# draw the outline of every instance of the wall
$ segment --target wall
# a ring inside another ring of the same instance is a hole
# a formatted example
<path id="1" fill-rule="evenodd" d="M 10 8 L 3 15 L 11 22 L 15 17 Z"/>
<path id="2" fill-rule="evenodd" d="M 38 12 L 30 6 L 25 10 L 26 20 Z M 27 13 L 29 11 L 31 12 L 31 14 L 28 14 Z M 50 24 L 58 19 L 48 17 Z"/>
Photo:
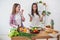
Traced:
<path id="1" fill-rule="evenodd" d="M 9 20 L 12 8 L 12 5 L 15 3 L 20 3 L 22 7 L 23 10 L 24 8 L 24 16 L 26 19 L 27 21 L 24 22 L 24 26 L 29 27 L 29 21 L 28 23 L 29 19 L 28 13 L 30 13 L 31 5 L 33 2 L 40 1 L 38 0 L 0 0 L 0 34 L 7 34 L 9 30 L 10 26 L 9 24 Z M 55 29 L 60 31 L 60 17 L 59 19 L 60 15 L 60 5 L 59 4 L 60 0 L 42 0 L 42 1 L 46 2 L 48 6 L 48 10 L 51 11 L 51 14 L 49 18 L 53 18 L 55 23 L 54 27 Z M 26 18 L 26 17 L 27 17 L 28 18 Z"/>

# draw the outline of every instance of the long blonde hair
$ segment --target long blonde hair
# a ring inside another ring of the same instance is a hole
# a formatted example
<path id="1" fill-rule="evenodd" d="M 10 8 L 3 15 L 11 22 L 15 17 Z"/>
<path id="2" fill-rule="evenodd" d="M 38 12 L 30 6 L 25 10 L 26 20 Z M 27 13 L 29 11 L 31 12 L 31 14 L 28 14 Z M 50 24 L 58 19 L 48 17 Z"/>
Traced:
<path id="1" fill-rule="evenodd" d="M 20 4 L 16 3 L 14 3 L 12 10 L 12 15 L 15 15 L 16 13 L 16 8 L 19 4 L 20 7 Z"/>

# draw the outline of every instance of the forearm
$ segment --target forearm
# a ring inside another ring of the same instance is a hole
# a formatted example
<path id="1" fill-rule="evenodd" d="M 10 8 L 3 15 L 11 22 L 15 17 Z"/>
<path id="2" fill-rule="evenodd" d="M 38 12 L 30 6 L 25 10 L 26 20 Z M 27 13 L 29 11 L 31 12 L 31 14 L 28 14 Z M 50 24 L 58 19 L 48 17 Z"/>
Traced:
<path id="1" fill-rule="evenodd" d="M 18 26 L 13 24 L 10 24 L 10 26 L 14 28 L 18 28 Z"/>
<path id="2" fill-rule="evenodd" d="M 31 23 L 32 19 L 30 16 L 30 21 Z"/>

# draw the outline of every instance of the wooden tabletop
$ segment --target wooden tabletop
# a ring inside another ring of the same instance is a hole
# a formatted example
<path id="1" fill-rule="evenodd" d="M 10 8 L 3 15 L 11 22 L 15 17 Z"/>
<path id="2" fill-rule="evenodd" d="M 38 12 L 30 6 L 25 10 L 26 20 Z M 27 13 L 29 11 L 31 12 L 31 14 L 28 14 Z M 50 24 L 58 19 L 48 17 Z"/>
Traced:
<path id="1" fill-rule="evenodd" d="M 49 34 L 44 31 L 41 32 L 35 36 L 31 38 L 33 39 L 31 40 L 40 39 L 47 39 L 48 40 L 50 38 L 54 38 L 52 36 L 48 35 Z"/>
<path id="2" fill-rule="evenodd" d="M 30 40 L 30 39 L 26 37 L 16 36 L 17 37 L 12 37 L 11 40 Z"/>
<path id="3" fill-rule="evenodd" d="M 51 36 L 50 37 L 49 33 L 48 33 L 45 31 L 40 31 L 40 33 L 38 34 L 35 35 L 37 36 L 33 36 L 32 39 L 33 40 L 40 39 L 44 39 L 48 40 L 50 38 L 55 38 Z M 18 36 L 20 37 L 12 37 L 11 40 L 28 40 L 28 38 L 22 37 Z M 59 36 L 57 37 L 58 39 L 57 40 L 59 39 Z M 52 34 L 51 32 L 50 34 Z"/>

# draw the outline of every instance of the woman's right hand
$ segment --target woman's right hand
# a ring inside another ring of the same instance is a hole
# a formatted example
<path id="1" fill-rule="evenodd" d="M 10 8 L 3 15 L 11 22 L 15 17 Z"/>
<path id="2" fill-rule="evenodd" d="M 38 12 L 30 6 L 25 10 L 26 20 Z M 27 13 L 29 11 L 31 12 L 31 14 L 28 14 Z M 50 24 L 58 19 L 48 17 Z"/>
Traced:
<path id="1" fill-rule="evenodd" d="M 24 16 L 22 16 L 22 20 L 24 23 L 25 19 Z"/>
<path id="2" fill-rule="evenodd" d="M 30 17 L 30 23 L 32 21 L 32 17 Z"/>
<path id="3" fill-rule="evenodd" d="M 24 10 L 23 9 L 20 11 L 20 15 L 23 15 Z"/>

